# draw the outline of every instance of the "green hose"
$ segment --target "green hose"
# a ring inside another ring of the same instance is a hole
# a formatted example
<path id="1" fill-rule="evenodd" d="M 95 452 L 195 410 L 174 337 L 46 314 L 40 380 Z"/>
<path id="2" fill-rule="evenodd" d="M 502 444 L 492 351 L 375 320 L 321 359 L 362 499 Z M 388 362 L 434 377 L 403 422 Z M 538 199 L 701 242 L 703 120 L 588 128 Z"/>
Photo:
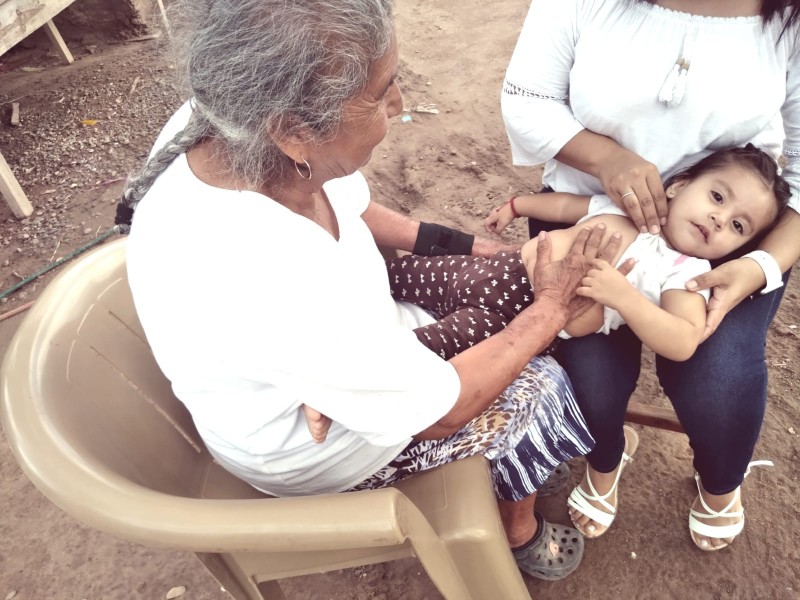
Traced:
<path id="1" fill-rule="evenodd" d="M 47 265 L 40 270 L 24 279 L 18 283 L 0 292 L 0 299 L 4 298 L 42 275 L 66 262 L 79 255 L 105 240 L 115 233 L 118 233 L 118 229 L 116 226 L 111 228 L 100 236 L 96 237 L 88 243 L 78 248 L 67 255 Z"/>

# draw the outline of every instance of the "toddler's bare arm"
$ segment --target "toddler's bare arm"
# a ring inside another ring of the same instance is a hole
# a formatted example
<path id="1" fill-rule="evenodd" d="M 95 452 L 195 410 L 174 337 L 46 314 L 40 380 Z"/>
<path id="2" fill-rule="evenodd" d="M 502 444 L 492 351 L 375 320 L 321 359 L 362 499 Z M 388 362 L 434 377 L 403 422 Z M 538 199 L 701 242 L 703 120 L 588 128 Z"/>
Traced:
<path id="1" fill-rule="evenodd" d="M 486 230 L 490 233 L 501 233 L 517 216 L 524 217 L 530 217 L 553 223 L 567 223 L 574 224 L 588 213 L 590 196 L 553 192 L 527 195 L 515 197 L 513 201 L 509 201 L 493 209 L 483 223 Z"/>

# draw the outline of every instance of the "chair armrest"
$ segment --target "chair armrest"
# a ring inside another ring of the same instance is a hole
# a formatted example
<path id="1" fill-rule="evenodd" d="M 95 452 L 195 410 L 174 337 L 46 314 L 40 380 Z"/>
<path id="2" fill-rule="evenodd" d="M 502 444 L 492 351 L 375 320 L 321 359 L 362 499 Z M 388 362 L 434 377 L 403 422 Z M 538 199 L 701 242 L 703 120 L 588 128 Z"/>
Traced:
<path id="1" fill-rule="evenodd" d="M 396 489 L 392 489 L 288 498 L 238 499 L 199 499 L 170 495 L 143 486 L 84 456 L 48 424 L 30 396 L 30 390 L 9 376 L 14 361 L 5 360 L 0 375 L 1 392 L 0 414 L 8 441 L 23 471 L 40 491 L 57 506 L 81 522 L 115 536 L 139 543 L 203 552 L 266 551 L 301 551 L 307 549 L 340 549 L 383 546 L 404 543 L 410 522 L 426 520 L 412 502 Z"/>
<path id="2" fill-rule="evenodd" d="M 86 503 L 76 503 L 59 491 L 58 498 L 46 493 L 49 498 L 78 520 L 112 535 L 136 542 L 201 552 L 275 551 L 327 550 L 384 546 L 404 543 L 406 529 L 398 521 L 398 513 L 419 512 L 399 491 L 392 489 L 301 497 L 235 500 L 197 499 L 173 496 L 150 490 L 123 479 L 110 488 L 107 481 L 89 491 Z"/>
<path id="3" fill-rule="evenodd" d="M 201 499 L 176 496 L 154 491 L 111 472 L 82 470 L 62 455 L 53 454 L 45 477 L 18 452 L 18 447 L 11 443 L 23 470 L 45 496 L 78 521 L 114 536 L 147 545 L 182 549 L 195 552 L 284 551 L 324 550 L 372 547 L 400 544 L 405 541 L 408 520 L 424 519 L 418 509 L 398 490 L 391 488 L 377 490 L 287 498 L 239 499 Z"/>

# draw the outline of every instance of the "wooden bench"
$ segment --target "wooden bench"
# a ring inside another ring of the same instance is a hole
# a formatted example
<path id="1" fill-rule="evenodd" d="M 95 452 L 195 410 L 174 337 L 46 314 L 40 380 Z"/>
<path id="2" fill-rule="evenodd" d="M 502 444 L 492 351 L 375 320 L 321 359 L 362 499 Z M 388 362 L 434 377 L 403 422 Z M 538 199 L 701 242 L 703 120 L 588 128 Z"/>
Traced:
<path id="1" fill-rule="evenodd" d="M 73 63 L 74 59 L 51 19 L 76 0 L 0 0 L 0 56 L 23 39 L 38 29 L 44 27 L 46 33 L 58 52 L 67 64 Z"/>
<path id="2" fill-rule="evenodd" d="M 43 28 L 59 54 L 67 64 L 72 64 L 74 58 L 52 20 L 55 16 L 76 0 L 0 0 L 0 56 L 39 28 Z M 0 194 L 5 199 L 16 218 L 23 218 L 30 215 L 33 209 L 28 199 L 6 161 L 0 152 Z"/>
<path id="3" fill-rule="evenodd" d="M 630 422 L 661 429 L 682 433 L 684 431 L 673 409 L 669 408 L 652 406 L 636 401 L 630 401 L 626 413 L 625 419 Z"/>

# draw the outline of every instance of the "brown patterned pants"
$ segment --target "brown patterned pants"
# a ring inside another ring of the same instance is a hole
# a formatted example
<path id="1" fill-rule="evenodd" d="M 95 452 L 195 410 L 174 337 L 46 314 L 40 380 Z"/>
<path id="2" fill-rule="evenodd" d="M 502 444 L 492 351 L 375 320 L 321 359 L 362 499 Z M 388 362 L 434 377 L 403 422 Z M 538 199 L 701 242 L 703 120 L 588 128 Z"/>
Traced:
<path id="1" fill-rule="evenodd" d="M 415 332 L 422 343 L 446 360 L 504 328 L 522 310 L 533 302 L 533 291 L 519 253 L 500 252 L 488 258 L 468 256 L 447 256 L 431 257 L 411 255 L 386 261 L 392 295 L 397 300 L 403 300 L 422 307 L 436 314 L 440 318 L 436 323 L 416 329 Z"/>

